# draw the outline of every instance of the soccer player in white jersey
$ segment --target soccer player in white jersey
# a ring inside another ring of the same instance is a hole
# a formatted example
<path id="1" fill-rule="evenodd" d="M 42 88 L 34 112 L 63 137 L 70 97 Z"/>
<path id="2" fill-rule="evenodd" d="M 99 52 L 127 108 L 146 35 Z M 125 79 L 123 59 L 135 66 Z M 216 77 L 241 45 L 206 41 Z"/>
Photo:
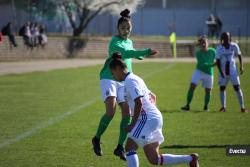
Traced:
<path id="1" fill-rule="evenodd" d="M 238 57 L 240 66 L 239 71 L 240 69 L 240 74 L 243 74 L 243 66 L 240 48 L 239 47 L 236 43 L 231 42 L 231 34 L 228 32 L 223 32 L 221 36 L 221 44 L 217 47 L 216 52 L 216 57 L 217 65 L 219 72 L 219 78 L 220 94 L 220 98 L 222 107 L 220 109 L 221 113 L 226 111 L 226 87 L 229 80 L 231 81 L 237 96 L 241 108 L 241 112 L 248 112 L 244 105 L 243 93 L 240 87 L 240 81 L 239 77 L 235 60 L 235 57 Z"/>
<path id="2" fill-rule="evenodd" d="M 124 129 L 129 133 L 129 137 L 127 141 L 125 149 L 126 151 L 126 158 L 128 167 L 139 167 L 139 160 L 136 151 L 138 148 L 138 146 L 142 147 L 147 158 L 150 163 L 154 165 L 167 165 L 185 163 L 189 164 L 190 167 L 199 167 L 198 158 L 198 154 L 185 155 L 163 154 L 159 154 L 159 146 L 164 140 L 162 132 L 163 121 L 161 112 L 158 109 L 155 104 L 156 102 L 156 98 L 154 94 L 150 92 L 142 79 L 136 75 L 132 73 L 128 72 L 126 65 L 122 59 L 120 53 L 114 53 L 111 61 L 109 66 L 112 74 L 117 81 L 124 81 L 124 90 L 125 98 L 131 110 L 132 122 Z"/>

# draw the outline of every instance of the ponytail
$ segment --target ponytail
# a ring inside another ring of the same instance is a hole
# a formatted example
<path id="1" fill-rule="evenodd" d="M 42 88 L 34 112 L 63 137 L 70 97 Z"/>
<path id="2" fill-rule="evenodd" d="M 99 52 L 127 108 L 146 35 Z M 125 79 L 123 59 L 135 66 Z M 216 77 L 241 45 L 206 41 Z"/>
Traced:
<path id="1" fill-rule="evenodd" d="M 120 24 L 124 22 L 130 22 L 131 21 L 130 17 L 131 18 L 130 14 L 130 10 L 128 9 L 124 9 L 126 10 L 123 10 L 120 14 L 121 17 L 119 18 L 117 26 L 118 28 Z"/>
<path id="2" fill-rule="evenodd" d="M 123 70 L 127 68 L 127 67 L 124 61 L 123 61 L 121 53 L 117 52 L 114 52 L 112 55 L 112 59 L 109 66 L 110 69 L 114 69 L 118 66 L 122 68 Z"/>

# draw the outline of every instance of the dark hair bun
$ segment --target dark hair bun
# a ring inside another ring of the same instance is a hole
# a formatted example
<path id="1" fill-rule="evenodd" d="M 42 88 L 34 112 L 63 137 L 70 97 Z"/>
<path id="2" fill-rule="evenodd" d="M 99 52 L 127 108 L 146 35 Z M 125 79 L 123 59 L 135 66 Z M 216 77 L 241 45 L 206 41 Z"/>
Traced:
<path id="1" fill-rule="evenodd" d="M 130 10 L 128 9 L 126 9 L 124 10 L 119 14 L 123 17 L 131 18 L 130 17 Z"/>
<path id="2" fill-rule="evenodd" d="M 122 57 L 121 53 L 117 52 L 115 52 L 112 54 L 112 58 L 115 59 L 122 59 Z"/>

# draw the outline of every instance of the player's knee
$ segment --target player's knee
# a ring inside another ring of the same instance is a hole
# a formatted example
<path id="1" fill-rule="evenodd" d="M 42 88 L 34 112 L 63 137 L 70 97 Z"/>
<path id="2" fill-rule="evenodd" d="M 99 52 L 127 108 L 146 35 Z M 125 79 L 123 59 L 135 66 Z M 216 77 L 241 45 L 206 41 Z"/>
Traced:
<path id="1" fill-rule="evenodd" d="M 107 116 L 112 117 L 113 118 L 115 114 L 115 108 L 109 107 L 107 109 L 106 107 L 106 112 Z"/>
<path id="2" fill-rule="evenodd" d="M 235 85 L 233 86 L 235 91 L 239 91 L 240 87 L 239 85 Z"/>
<path id="3" fill-rule="evenodd" d="M 224 86 L 220 86 L 220 91 L 225 91 L 226 87 Z"/>
<path id="4" fill-rule="evenodd" d="M 130 116 L 130 112 L 128 104 L 125 102 L 121 102 L 123 103 L 119 103 L 120 109 L 121 107 L 122 116 L 123 118 L 128 117 Z"/>
<path id="5" fill-rule="evenodd" d="M 112 118 L 114 117 L 115 113 L 115 111 L 106 111 L 106 115 Z"/>
<path id="6" fill-rule="evenodd" d="M 206 93 L 210 93 L 211 92 L 211 88 L 205 88 L 205 91 Z"/>
<path id="7" fill-rule="evenodd" d="M 194 91 L 197 85 L 193 83 L 191 83 L 190 88 L 190 89 Z"/>

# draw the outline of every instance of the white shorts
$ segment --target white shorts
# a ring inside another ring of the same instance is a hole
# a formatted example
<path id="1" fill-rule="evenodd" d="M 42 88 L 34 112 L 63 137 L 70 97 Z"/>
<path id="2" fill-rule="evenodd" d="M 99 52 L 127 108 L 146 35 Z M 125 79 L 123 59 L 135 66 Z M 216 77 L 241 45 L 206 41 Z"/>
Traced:
<path id="1" fill-rule="evenodd" d="M 236 74 L 234 74 L 227 76 L 226 75 L 224 79 L 219 73 L 219 77 L 218 82 L 220 86 L 226 86 L 229 80 L 232 82 L 232 85 L 240 85 L 240 80 L 238 75 Z"/>
<path id="2" fill-rule="evenodd" d="M 100 82 L 100 86 L 102 94 L 102 100 L 105 101 L 107 97 L 114 96 L 112 97 L 116 97 L 117 104 L 118 103 L 125 102 L 124 95 L 124 84 L 122 82 L 118 82 L 113 80 L 107 79 L 101 79 Z"/>
<path id="3" fill-rule="evenodd" d="M 204 88 L 208 88 L 212 89 L 213 85 L 213 75 L 210 75 L 205 73 L 201 71 L 196 69 L 192 76 L 192 78 L 191 82 L 197 85 L 199 84 L 199 81 L 202 81 L 202 85 Z"/>
<path id="4" fill-rule="evenodd" d="M 143 147 L 146 145 L 157 142 L 159 142 L 159 144 L 163 143 L 164 139 L 164 137 L 162 133 L 162 128 L 163 124 L 162 117 L 158 118 L 148 119 L 147 116 L 146 112 L 142 112 L 144 113 L 141 113 L 140 120 L 138 120 L 135 126 L 129 134 L 129 138 L 130 138 L 137 143 L 138 146 Z"/>

